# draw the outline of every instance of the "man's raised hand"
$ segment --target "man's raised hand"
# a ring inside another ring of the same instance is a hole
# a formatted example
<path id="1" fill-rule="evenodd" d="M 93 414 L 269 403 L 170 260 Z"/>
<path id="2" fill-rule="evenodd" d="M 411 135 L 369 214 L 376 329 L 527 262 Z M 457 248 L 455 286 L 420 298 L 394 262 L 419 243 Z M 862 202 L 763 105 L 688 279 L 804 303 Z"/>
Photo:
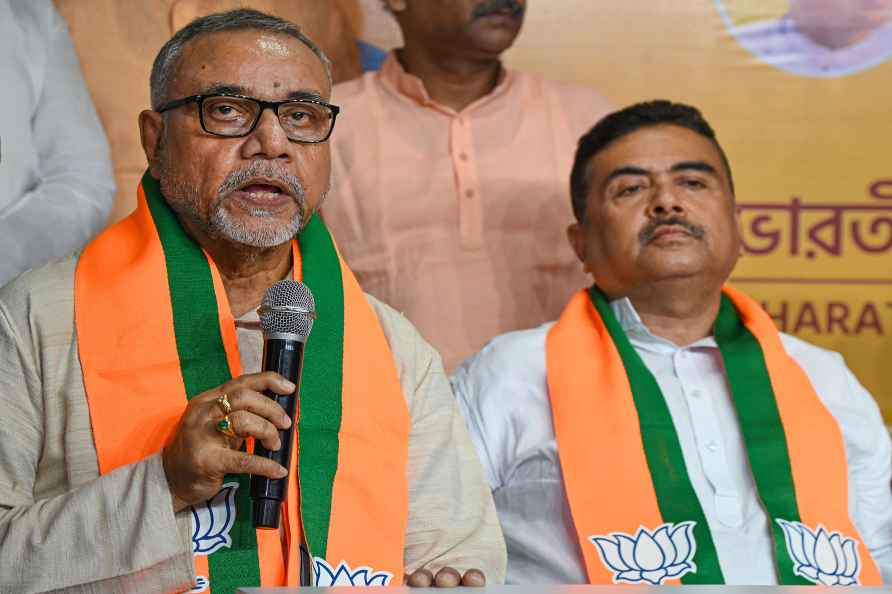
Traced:
<path id="1" fill-rule="evenodd" d="M 278 450 L 281 446 L 278 431 L 289 428 L 292 421 L 278 404 L 263 394 L 267 389 L 282 395 L 293 393 L 295 385 L 277 373 L 264 372 L 241 376 L 191 399 L 180 419 L 173 437 L 162 452 L 163 466 L 176 511 L 213 497 L 218 493 L 227 474 L 254 474 L 276 479 L 284 477 L 288 470 L 273 461 L 238 450 L 247 438 L 258 439 L 268 450 Z M 225 413 L 218 399 L 225 394 L 231 407 L 228 418 L 233 435 L 227 436 L 217 428 Z"/>

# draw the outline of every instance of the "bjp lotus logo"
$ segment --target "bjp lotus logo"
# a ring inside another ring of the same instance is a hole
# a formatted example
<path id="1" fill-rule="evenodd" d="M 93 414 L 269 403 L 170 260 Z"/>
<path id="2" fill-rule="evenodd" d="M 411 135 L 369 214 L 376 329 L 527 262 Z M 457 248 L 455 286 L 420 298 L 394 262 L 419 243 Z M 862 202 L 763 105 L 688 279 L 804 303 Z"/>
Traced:
<path id="1" fill-rule="evenodd" d="M 790 522 L 777 518 L 778 524 L 783 528 L 787 548 L 794 563 L 794 573 L 815 583 L 831 586 L 838 585 L 842 586 L 858 584 L 858 577 L 860 566 L 856 541 L 837 532 L 828 533 L 820 523 L 816 532 L 799 522 Z"/>
<path id="2" fill-rule="evenodd" d="M 619 532 L 611 533 L 610 537 L 593 536 L 588 539 L 597 546 L 602 562 L 614 573 L 613 582 L 638 583 L 646 582 L 653 585 L 660 585 L 665 580 L 680 577 L 689 572 L 696 572 L 696 565 L 692 560 L 697 547 L 691 532 L 696 522 L 690 521 L 677 524 L 665 523 L 652 532 L 641 526 L 635 536 Z"/>
<path id="3" fill-rule="evenodd" d="M 315 585 L 319 587 L 344 586 L 387 586 L 394 575 L 388 572 L 376 572 L 368 567 L 362 567 L 352 570 L 345 561 L 341 561 L 339 565 L 334 568 L 323 559 L 316 557 L 314 563 Z"/>
<path id="4" fill-rule="evenodd" d="M 235 499 L 237 490 L 240 486 L 235 482 L 225 483 L 216 496 L 202 503 L 192 506 L 193 526 L 192 540 L 193 544 L 193 554 L 209 555 L 224 547 L 229 547 L 233 544 L 229 533 L 233 526 L 236 518 L 236 508 Z"/>

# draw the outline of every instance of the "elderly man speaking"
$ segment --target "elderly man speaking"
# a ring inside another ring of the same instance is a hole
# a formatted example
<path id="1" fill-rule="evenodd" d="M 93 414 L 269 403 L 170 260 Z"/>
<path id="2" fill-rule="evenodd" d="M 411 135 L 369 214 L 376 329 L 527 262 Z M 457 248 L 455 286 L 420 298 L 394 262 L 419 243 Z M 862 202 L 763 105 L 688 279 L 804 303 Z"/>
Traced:
<path id="1" fill-rule="evenodd" d="M 410 585 L 478 585 L 503 579 L 504 547 L 489 494 L 437 354 L 401 315 L 362 293 L 315 213 L 329 188 L 329 144 L 339 108 L 326 102 L 330 91 L 329 63 L 317 46 L 290 23 L 251 10 L 206 16 L 181 29 L 160 51 L 152 72 L 152 109 L 139 115 L 140 133 L 149 164 L 134 215 L 105 231 L 79 255 L 20 277 L 0 293 L 0 394 L 5 412 L 0 427 L 0 592 L 33 592 L 59 588 L 85 592 L 232 592 L 237 586 L 296 585 L 311 569 L 317 585 L 399 585 L 406 576 Z M 250 322 L 268 286 L 285 277 L 300 279 L 315 292 L 319 316 L 306 348 L 298 418 L 292 420 L 263 391 L 290 394 L 296 387 L 277 374 L 260 371 L 261 337 L 236 321 Z M 290 480 L 279 530 L 252 527 L 246 474 Z M 278 431 L 294 422 L 300 454 L 287 469 L 240 447 L 251 438 L 274 450 L 282 446 Z"/>
<path id="2" fill-rule="evenodd" d="M 607 116 L 580 140 L 570 186 L 577 223 L 569 228 L 570 242 L 596 283 L 573 297 L 556 323 L 499 337 L 457 372 L 455 381 L 494 492 L 509 551 L 508 581 L 652 584 L 877 584 L 892 577 L 892 509 L 890 441 L 875 403 L 837 355 L 781 333 L 754 300 L 725 284 L 739 256 L 741 244 L 730 166 L 709 125 L 695 108 L 661 101 L 636 105 Z"/>

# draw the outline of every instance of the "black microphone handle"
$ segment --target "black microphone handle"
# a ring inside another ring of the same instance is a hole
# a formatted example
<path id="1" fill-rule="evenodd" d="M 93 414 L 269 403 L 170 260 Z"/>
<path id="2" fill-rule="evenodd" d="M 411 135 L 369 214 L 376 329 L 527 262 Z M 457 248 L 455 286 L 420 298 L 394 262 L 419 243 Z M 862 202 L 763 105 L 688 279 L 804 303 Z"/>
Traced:
<path id="1" fill-rule="evenodd" d="M 265 395 L 278 403 L 293 421 L 288 429 L 278 431 L 282 446 L 278 451 L 267 450 L 259 441 L 255 441 L 254 454 L 275 461 L 287 469 L 290 467 L 293 441 L 293 432 L 296 422 L 295 415 L 299 391 L 304 349 L 304 343 L 295 338 L 265 338 L 262 365 L 262 371 L 275 371 L 296 385 L 297 389 L 293 394 L 281 395 L 266 390 Z M 255 528 L 279 528 L 281 502 L 287 498 L 288 478 L 272 479 L 254 474 L 251 479 L 251 495 L 253 502 L 253 523 Z"/>

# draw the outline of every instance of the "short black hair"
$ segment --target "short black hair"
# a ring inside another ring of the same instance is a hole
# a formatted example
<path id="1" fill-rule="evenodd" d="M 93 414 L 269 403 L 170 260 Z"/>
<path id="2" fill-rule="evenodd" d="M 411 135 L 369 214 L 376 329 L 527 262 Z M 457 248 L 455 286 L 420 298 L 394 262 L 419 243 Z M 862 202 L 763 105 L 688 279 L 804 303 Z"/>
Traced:
<path id="1" fill-rule="evenodd" d="M 730 187 L 733 197 L 734 187 L 730 165 L 726 155 L 718 141 L 715 132 L 696 107 L 664 100 L 654 100 L 635 104 L 607 115 L 595 124 L 579 141 L 570 178 L 570 190 L 574 214 L 578 222 L 583 222 L 589 191 L 589 164 L 592 158 L 614 141 L 639 129 L 652 126 L 669 124 L 686 128 L 712 141 L 718 150 L 727 173 Z"/>

